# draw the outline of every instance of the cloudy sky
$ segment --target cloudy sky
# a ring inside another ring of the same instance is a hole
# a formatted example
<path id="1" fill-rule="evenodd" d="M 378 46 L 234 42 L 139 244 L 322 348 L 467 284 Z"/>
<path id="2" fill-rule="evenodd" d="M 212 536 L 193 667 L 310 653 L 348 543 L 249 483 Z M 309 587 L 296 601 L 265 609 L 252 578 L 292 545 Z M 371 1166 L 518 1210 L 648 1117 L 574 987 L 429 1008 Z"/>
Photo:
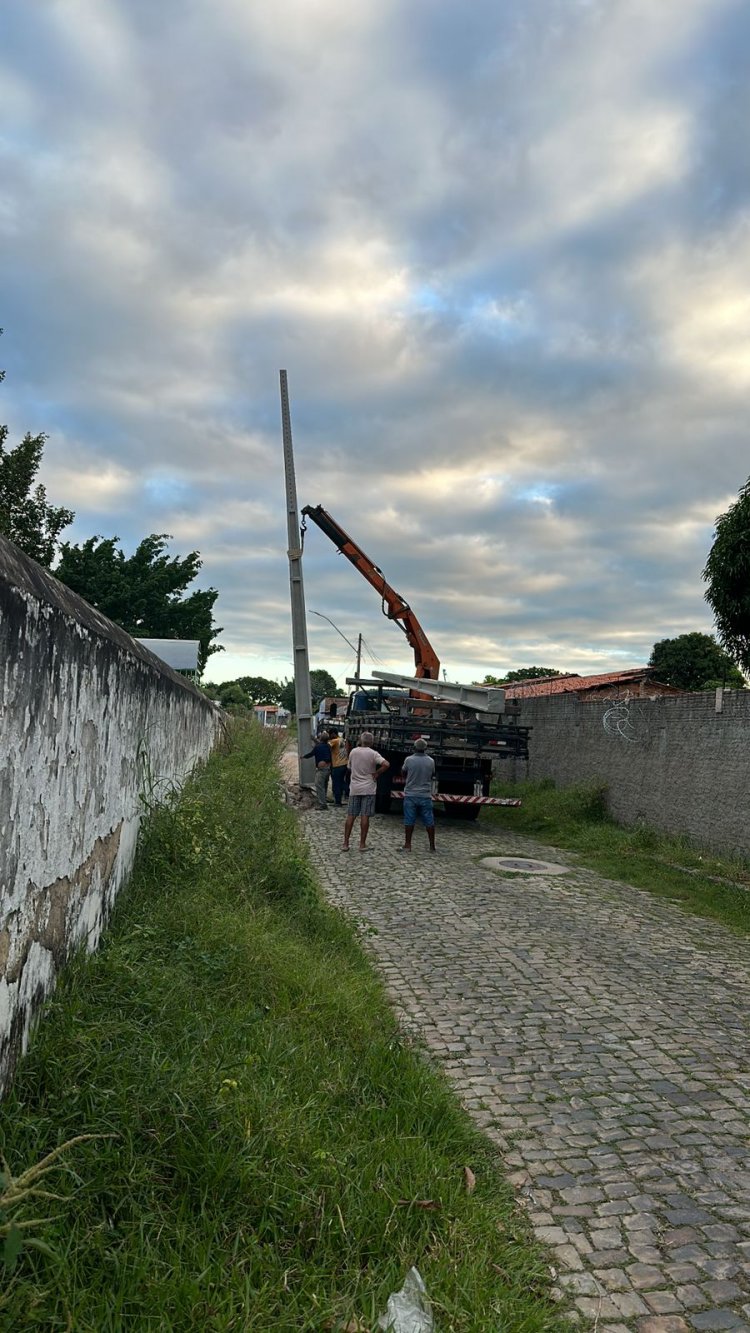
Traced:
<path id="1" fill-rule="evenodd" d="M 585 672 L 642 664 L 656 639 L 712 627 L 700 577 L 715 521 L 750 473 L 746 408 L 750 379 L 750 6 L 741 0 L 174 0 L 8 0 L 0 45 L 0 234 L 3 260 L 0 416 L 14 432 L 48 431 L 43 475 L 51 500 L 76 509 L 72 538 L 118 534 L 128 550 L 148 531 L 173 533 L 175 551 L 203 553 L 202 586 L 215 585 L 225 648 L 208 675 L 291 674 L 278 369 L 288 369 L 300 503 L 325 504 L 417 611 L 450 678 L 467 679 L 532 663 Z M 412 669 L 407 641 L 381 614 L 379 598 L 314 527 L 305 545 L 306 600 L 393 670 Z M 353 654 L 323 619 L 310 616 L 311 659 L 344 679 Z"/>

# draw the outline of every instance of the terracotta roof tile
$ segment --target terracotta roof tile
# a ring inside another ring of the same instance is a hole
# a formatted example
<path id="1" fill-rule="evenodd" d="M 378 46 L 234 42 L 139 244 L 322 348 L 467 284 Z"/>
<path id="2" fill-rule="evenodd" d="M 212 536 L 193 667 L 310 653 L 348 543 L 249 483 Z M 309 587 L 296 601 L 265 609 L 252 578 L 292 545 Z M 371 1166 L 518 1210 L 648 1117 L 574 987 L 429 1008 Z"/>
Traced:
<path id="1" fill-rule="evenodd" d="M 553 677 L 536 678 L 532 680 L 515 682 L 504 687 L 507 697 L 530 697 L 588 690 L 619 684 L 625 686 L 652 678 L 652 670 L 646 666 L 617 672 L 612 672 L 588 676 L 570 674 Z"/>

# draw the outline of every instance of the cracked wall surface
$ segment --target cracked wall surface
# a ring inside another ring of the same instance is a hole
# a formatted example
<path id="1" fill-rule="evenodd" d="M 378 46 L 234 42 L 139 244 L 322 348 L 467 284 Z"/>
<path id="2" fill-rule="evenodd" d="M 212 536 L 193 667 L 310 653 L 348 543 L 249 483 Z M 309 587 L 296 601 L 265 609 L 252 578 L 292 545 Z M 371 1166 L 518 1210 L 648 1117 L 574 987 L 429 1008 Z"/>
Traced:
<path id="1" fill-rule="evenodd" d="M 569 696 L 523 700 L 520 723 L 530 727 L 528 775 L 533 781 L 551 777 L 558 786 L 600 780 L 607 784 L 609 809 L 616 819 L 626 824 L 644 823 L 668 834 L 684 835 L 720 853 L 750 856 L 750 761 L 750 691 L 731 691 L 718 698 L 713 691 L 646 699 L 588 701 Z M 524 778 L 526 765 L 517 764 L 515 776 Z M 500 764 L 497 772 L 502 777 L 511 773 Z"/>
<path id="2" fill-rule="evenodd" d="M 16 1060 L 26 1046 L 35 1012 L 54 986 L 60 967 L 78 946 L 95 949 L 115 898 L 133 864 L 145 790 L 178 785 L 211 750 L 221 729 L 218 711 L 189 683 L 0 536 L 0 1093 L 6 1086 Z"/>

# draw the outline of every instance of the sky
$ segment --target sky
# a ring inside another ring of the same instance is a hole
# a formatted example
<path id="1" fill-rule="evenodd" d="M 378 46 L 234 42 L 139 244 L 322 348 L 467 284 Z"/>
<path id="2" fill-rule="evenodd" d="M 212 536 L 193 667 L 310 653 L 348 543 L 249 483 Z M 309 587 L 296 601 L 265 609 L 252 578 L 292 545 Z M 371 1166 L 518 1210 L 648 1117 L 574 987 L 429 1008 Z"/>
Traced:
<path id="1" fill-rule="evenodd" d="M 292 674 L 278 370 L 288 370 L 299 504 L 323 504 L 374 560 L 419 616 L 450 679 L 469 680 L 533 664 L 586 674 L 644 664 L 655 640 L 713 627 L 701 576 L 715 524 L 750 473 L 746 408 L 750 377 L 750 5 L 738 0 L 277 0 L 8 0 L 0 24 L 0 186 L 2 419 L 16 441 L 27 430 L 48 433 L 42 472 L 50 501 L 76 510 L 68 539 L 117 535 L 128 552 L 149 532 L 171 533 L 173 552 L 201 551 L 199 586 L 215 586 L 224 652 L 210 660 L 207 678 Z M 366 665 L 411 673 L 412 652 L 373 591 L 314 526 L 306 533 L 304 572 L 311 660 L 344 682 L 354 655 L 324 615 L 352 642 L 363 633 Z"/>

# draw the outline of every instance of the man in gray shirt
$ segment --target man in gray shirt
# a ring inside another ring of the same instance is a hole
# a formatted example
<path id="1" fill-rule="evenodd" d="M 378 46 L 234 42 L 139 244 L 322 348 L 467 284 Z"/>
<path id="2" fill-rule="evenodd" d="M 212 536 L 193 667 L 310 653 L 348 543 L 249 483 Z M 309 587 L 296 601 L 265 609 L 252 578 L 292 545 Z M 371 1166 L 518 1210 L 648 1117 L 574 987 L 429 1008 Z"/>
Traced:
<path id="1" fill-rule="evenodd" d="M 404 845 L 402 850 L 411 852 L 412 846 L 412 838 L 417 817 L 420 818 L 427 832 L 430 850 L 435 852 L 435 831 L 432 801 L 432 783 L 435 772 L 435 761 L 426 753 L 427 743 L 423 738 L 418 738 L 414 743 L 414 753 L 405 759 L 402 770 L 406 778 L 404 790 Z"/>

